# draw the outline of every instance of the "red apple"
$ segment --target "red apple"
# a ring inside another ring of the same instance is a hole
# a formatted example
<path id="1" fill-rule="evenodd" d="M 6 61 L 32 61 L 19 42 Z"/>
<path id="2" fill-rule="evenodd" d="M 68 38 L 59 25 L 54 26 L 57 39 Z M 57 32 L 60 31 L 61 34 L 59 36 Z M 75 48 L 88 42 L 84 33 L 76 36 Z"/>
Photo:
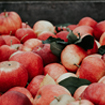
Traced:
<path id="1" fill-rule="evenodd" d="M 44 75 L 48 74 L 50 76 L 56 81 L 62 74 L 67 73 L 67 71 L 64 67 L 64 66 L 58 63 L 49 63 L 51 64 L 47 64 L 44 68 Z"/>
<path id="2" fill-rule="evenodd" d="M 68 42 L 67 35 L 70 33 L 67 31 L 61 31 L 56 34 L 57 38 L 59 38 L 65 41 L 66 42 Z"/>
<path id="3" fill-rule="evenodd" d="M 91 56 L 92 55 L 85 57 L 82 62 L 80 68 L 78 69 L 76 74 L 80 77 L 78 78 L 83 78 L 88 80 L 93 83 L 94 82 L 98 82 L 98 81 L 101 77 L 105 75 L 105 64 L 103 60 L 99 57 Z"/>
<path id="4" fill-rule="evenodd" d="M 31 51 L 37 46 L 41 45 L 42 43 L 42 41 L 38 39 L 34 38 L 30 38 L 32 39 L 28 39 L 23 45 L 23 46 L 22 50 L 25 51 Z"/>
<path id="5" fill-rule="evenodd" d="M 73 30 L 78 27 L 76 24 L 70 24 L 72 25 L 68 25 L 67 28 L 70 28 L 68 29 Z"/>
<path id="6" fill-rule="evenodd" d="M 20 44 L 20 42 L 18 38 L 14 36 L 6 35 L 2 35 L 2 37 L 7 45 L 12 46 L 10 45 L 16 44 Z"/>
<path id="7" fill-rule="evenodd" d="M 27 88 L 18 86 L 17 86 L 15 87 L 14 87 L 8 90 L 9 91 L 17 91 L 21 93 L 22 93 L 28 97 L 32 104 L 33 102 L 33 96 L 32 95 Z"/>
<path id="8" fill-rule="evenodd" d="M 0 92 L 4 92 L 15 86 L 20 86 L 25 87 L 27 83 L 28 79 L 28 73 L 24 66 L 18 62 L 14 61 L 2 61 L 4 62 L 0 62 Z"/>
<path id="9" fill-rule="evenodd" d="M 37 34 L 37 38 L 39 35 L 40 34 L 44 31 L 49 31 L 53 33 L 54 33 L 54 28 L 53 24 L 49 21 L 45 20 L 40 20 L 36 22 L 35 22 L 33 26 L 33 29 L 36 34 Z"/>
<path id="10" fill-rule="evenodd" d="M 44 85 L 46 86 L 42 86 L 38 91 L 35 98 L 34 97 L 33 105 L 48 105 L 54 100 L 54 96 L 56 96 L 56 97 L 63 94 L 67 94 L 71 96 L 71 95 L 70 91 L 69 93 L 67 89 L 62 86 L 58 85 Z"/>
<path id="11" fill-rule="evenodd" d="M 66 105 L 94 105 L 92 102 L 86 99 L 81 99 L 83 100 L 78 100 L 73 102 L 69 102 L 71 103 Z"/>
<path id="12" fill-rule="evenodd" d="M 28 39 L 35 38 L 37 37 L 33 30 L 34 29 L 28 28 L 19 28 L 19 30 L 18 28 L 15 34 L 15 35 L 21 42 L 22 43 L 26 42 Z"/>
<path id="13" fill-rule="evenodd" d="M 71 45 L 68 45 L 62 50 L 61 55 L 61 62 L 66 69 L 72 72 L 76 72 L 78 68 L 77 65 L 79 65 L 81 62 L 87 55 L 86 51 L 82 48 L 77 45 L 73 44 L 69 44 Z"/>
<path id="14" fill-rule="evenodd" d="M 32 104 L 26 95 L 24 95 L 24 94 L 17 91 L 7 91 L 9 92 L 5 92 L 0 98 L 0 105 L 32 105 Z"/>
<path id="15" fill-rule="evenodd" d="M 105 97 L 105 93 L 104 95 L 105 89 L 105 84 L 101 83 L 93 83 L 89 85 L 84 91 L 81 95 L 80 98 L 82 99 L 86 99 L 90 101 L 95 105 L 105 105 L 105 99 L 104 101 Z"/>
<path id="16" fill-rule="evenodd" d="M 81 19 L 80 20 L 78 23 L 78 26 L 86 25 L 92 27 L 93 29 L 96 25 L 97 23 L 98 22 L 93 19 L 94 18 L 89 17 L 84 17 Z"/>
<path id="17" fill-rule="evenodd" d="M 6 45 L 6 44 L 3 38 L 2 37 L 1 35 L 0 37 L 0 46 L 5 45 Z"/>
<path id="18" fill-rule="evenodd" d="M 95 39 L 99 41 L 101 36 L 105 30 L 105 21 L 104 20 L 99 22 L 98 22 L 94 28 L 94 35 Z"/>
<path id="19" fill-rule="evenodd" d="M 79 100 L 80 96 L 83 92 L 88 86 L 89 85 L 83 85 L 79 87 L 78 87 L 74 93 L 73 96 L 75 99 L 75 100 Z"/>
<path id="20" fill-rule="evenodd" d="M 32 51 L 33 52 L 38 54 L 42 57 L 44 65 L 46 65 L 50 63 L 58 62 L 59 60 L 59 58 L 52 53 L 50 49 L 50 44 L 40 44 L 40 45 L 35 47 Z"/>
<path id="21" fill-rule="evenodd" d="M 28 24 L 28 22 L 22 22 L 22 27 L 20 28 L 31 28 Z"/>
<path id="22" fill-rule="evenodd" d="M 81 36 L 85 34 L 93 35 L 94 28 L 93 30 L 93 28 L 89 26 L 83 25 L 84 26 L 79 26 L 73 30 L 73 32 L 77 37 L 79 32 L 80 33 L 80 37 Z"/>
<path id="23" fill-rule="evenodd" d="M 22 24 L 22 21 L 19 15 L 20 14 L 15 13 L 17 12 L 12 11 L 8 12 L 2 12 L 0 15 L 0 34 L 9 34 L 11 30 L 12 34 L 16 34 L 15 33 L 18 28 L 21 28 Z"/>
<path id="24" fill-rule="evenodd" d="M 32 79 L 32 78 L 38 75 L 43 74 L 43 61 L 41 57 L 39 55 L 32 52 L 27 52 L 19 51 L 18 53 L 16 52 L 15 54 L 11 55 L 10 59 L 8 60 L 12 61 L 16 61 L 24 65 L 25 68 L 27 69 L 29 78 L 28 79 L 30 82 Z"/>
<path id="25" fill-rule="evenodd" d="M 42 83 L 42 81 L 44 77 L 44 75 L 38 75 L 34 77 L 30 82 L 27 87 L 27 88 L 30 92 L 32 94 L 33 98 L 36 96 L 37 92 L 38 91 L 40 87 L 39 88 L 41 81 Z"/>
<path id="26" fill-rule="evenodd" d="M 39 34 L 37 38 L 44 41 L 48 39 L 50 37 L 57 38 L 57 36 L 51 32 L 49 31 L 43 31 L 40 35 Z"/>
<path id="27" fill-rule="evenodd" d="M 2 45 L 0 48 L 0 63 L 1 61 L 5 61 L 9 60 L 9 58 L 11 55 L 12 54 L 17 51 L 17 50 L 7 45 Z"/>

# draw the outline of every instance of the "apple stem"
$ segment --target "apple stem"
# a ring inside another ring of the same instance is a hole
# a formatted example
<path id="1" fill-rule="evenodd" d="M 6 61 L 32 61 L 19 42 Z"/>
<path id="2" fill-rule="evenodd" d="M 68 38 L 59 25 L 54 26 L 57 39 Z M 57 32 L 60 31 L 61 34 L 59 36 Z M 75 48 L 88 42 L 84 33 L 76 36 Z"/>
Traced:
<path id="1" fill-rule="evenodd" d="M 12 39 L 10 45 L 11 47 L 12 45 Z"/>
<path id="2" fill-rule="evenodd" d="M 28 25 L 28 22 L 26 22 L 26 29 Z"/>
<path id="3" fill-rule="evenodd" d="M 11 30 L 9 35 L 11 36 L 12 32 Z"/>
<path id="4" fill-rule="evenodd" d="M 4 16 L 7 17 L 8 17 L 8 15 L 5 9 L 4 12 Z"/>
<path id="5" fill-rule="evenodd" d="M 27 34 L 25 35 L 21 38 L 20 42 L 22 42 L 23 39 L 27 36 L 29 35 Z"/>
<path id="6" fill-rule="evenodd" d="M 74 65 L 78 67 L 79 69 L 80 67 L 80 65 L 78 65 L 74 63 Z"/>
<path id="7" fill-rule="evenodd" d="M 79 105 L 81 105 L 81 98 L 79 98 Z"/>
<path id="8" fill-rule="evenodd" d="M 54 96 L 54 98 L 58 101 L 60 101 L 58 97 Z"/>

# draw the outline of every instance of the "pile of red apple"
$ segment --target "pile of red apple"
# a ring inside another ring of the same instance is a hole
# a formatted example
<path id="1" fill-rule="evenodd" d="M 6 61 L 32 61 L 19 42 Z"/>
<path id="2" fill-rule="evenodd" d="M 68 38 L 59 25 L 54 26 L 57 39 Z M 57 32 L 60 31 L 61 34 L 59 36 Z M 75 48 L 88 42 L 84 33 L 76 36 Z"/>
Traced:
<path id="1" fill-rule="evenodd" d="M 8 12 L 2 12 L 0 15 L 0 105 L 105 105 L 105 46 L 105 20 L 98 22 L 90 17 L 84 17 L 76 24 L 70 24 L 66 26 L 57 26 L 46 20 L 40 20 L 34 23 L 33 27 L 29 27 L 28 23 L 23 22 L 20 16 L 15 12 L 12 11 Z"/>

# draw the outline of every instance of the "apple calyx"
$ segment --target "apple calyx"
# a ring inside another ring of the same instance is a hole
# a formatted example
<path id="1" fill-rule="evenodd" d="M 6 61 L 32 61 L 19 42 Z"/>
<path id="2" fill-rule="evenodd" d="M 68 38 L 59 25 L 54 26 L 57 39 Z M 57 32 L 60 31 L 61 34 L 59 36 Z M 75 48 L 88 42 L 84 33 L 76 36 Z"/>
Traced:
<path id="1" fill-rule="evenodd" d="M 10 42 L 10 46 L 12 46 L 12 41 L 13 43 L 12 39 Z"/>
<path id="2" fill-rule="evenodd" d="M 38 99 L 42 96 L 40 95 L 38 95 L 37 98 Z"/>
<path id="3" fill-rule="evenodd" d="M 81 98 L 79 98 L 79 105 L 81 105 Z"/>
<path id="4" fill-rule="evenodd" d="M 11 66 L 10 62 L 8 65 L 9 66 Z"/>
<path id="5" fill-rule="evenodd" d="M 23 39 L 27 36 L 29 35 L 27 34 L 23 36 L 20 40 L 21 43 Z"/>
<path id="6" fill-rule="evenodd" d="M 28 22 L 24 22 L 26 23 L 26 27 L 24 28 L 27 28 L 28 24 Z"/>

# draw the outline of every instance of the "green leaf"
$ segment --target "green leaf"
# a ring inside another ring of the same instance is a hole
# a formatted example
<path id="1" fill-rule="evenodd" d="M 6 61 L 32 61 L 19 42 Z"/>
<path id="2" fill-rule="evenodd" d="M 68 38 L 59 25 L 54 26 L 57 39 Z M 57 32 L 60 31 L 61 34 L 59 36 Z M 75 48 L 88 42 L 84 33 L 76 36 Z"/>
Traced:
<path id="1" fill-rule="evenodd" d="M 68 88 L 69 92 L 73 95 L 77 88 L 83 85 L 90 85 L 92 83 L 86 79 L 83 79 L 75 77 L 69 77 L 65 79 L 60 82 L 59 81 L 59 85 L 64 86 L 67 90 Z"/>
<path id="2" fill-rule="evenodd" d="M 103 45 L 98 48 L 98 52 L 96 53 L 103 55 L 105 54 L 105 45 Z"/>
<path id="3" fill-rule="evenodd" d="M 94 37 L 90 35 L 87 35 L 81 39 L 77 40 L 74 44 L 75 44 L 81 47 L 85 50 L 92 49 L 94 44 Z"/>
<path id="4" fill-rule="evenodd" d="M 52 43 L 50 43 L 50 48 L 53 54 L 60 58 L 61 52 L 62 52 L 62 50 L 65 48 L 66 45 L 65 44 L 62 44 L 63 42 L 59 42 L 58 44 L 57 42 L 52 42 Z M 65 42 L 64 43 L 65 43 Z"/>
<path id="5" fill-rule="evenodd" d="M 68 30 L 69 32 L 68 36 L 67 34 L 68 43 L 71 44 L 72 44 L 79 40 L 79 38 L 77 38 L 77 36 L 72 32 L 74 31 Z"/>
<path id="6" fill-rule="evenodd" d="M 58 41 L 63 41 L 61 42 L 65 41 L 59 38 L 54 38 L 51 36 L 46 40 L 41 42 L 44 44 L 47 43 L 51 44 L 50 43 Z"/>

